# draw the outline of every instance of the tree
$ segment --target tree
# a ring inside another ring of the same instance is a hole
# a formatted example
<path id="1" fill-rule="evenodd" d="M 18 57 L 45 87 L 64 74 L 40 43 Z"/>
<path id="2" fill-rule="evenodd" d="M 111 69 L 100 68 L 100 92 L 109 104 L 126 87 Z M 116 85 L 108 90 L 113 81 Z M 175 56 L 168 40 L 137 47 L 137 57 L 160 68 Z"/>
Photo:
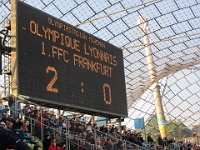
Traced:
<path id="1" fill-rule="evenodd" d="M 184 125 L 184 123 L 180 120 L 173 120 L 171 121 L 167 121 L 167 137 L 170 138 L 168 137 L 173 137 L 177 139 L 182 139 L 187 137 L 191 137 L 193 135 L 193 131 Z M 151 115 L 148 120 L 145 126 L 146 130 L 146 134 L 151 133 L 153 138 L 156 139 L 157 139 L 157 135 L 160 134 L 156 115 L 154 114 L 155 115 Z"/>
<path id="2" fill-rule="evenodd" d="M 200 132 L 200 123 L 199 125 L 196 125 L 191 129 L 195 132 Z"/>

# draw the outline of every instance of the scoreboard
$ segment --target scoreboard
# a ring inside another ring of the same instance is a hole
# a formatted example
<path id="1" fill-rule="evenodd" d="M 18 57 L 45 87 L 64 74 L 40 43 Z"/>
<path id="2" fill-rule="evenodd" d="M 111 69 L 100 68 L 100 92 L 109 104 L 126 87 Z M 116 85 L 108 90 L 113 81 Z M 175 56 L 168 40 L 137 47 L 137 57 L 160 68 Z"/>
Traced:
<path id="1" fill-rule="evenodd" d="M 20 1 L 17 1 L 16 18 L 17 28 L 16 32 L 17 48 L 17 81 L 18 95 L 23 95 L 39 102 L 44 102 L 49 104 L 72 108 L 76 110 L 88 111 L 117 116 L 127 116 L 127 108 L 126 93 L 124 69 L 123 58 L 123 54 L 122 50 L 107 42 L 67 23 L 39 10 L 28 5 Z"/>

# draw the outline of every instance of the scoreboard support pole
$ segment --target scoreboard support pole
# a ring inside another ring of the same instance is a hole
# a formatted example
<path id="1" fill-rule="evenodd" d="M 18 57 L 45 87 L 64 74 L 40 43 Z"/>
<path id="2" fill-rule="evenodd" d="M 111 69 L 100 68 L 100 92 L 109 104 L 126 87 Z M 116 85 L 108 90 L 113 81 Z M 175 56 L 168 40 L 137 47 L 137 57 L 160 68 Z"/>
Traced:
<path id="1" fill-rule="evenodd" d="M 118 118 L 119 122 L 119 128 L 120 134 L 122 132 L 121 125 L 121 117 Z"/>
<path id="2" fill-rule="evenodd" d="M 66 117 L 66 134 L 65 132 L 66 138 L 66 145 L 65 150 L 68 150 L 69 149 L 68 140 L 68 133 L 69 135 L 68 125 L 69 121 L 67 115 Z"/>
<path id="3" fill-rule="evenodd" d="M 15 103 L 14 110 L 14 115 L 15 117 L 19 117 L 18 112 L 18 102 L 16 96 L 14 99 L 14 105 Z"/>
<path id="4" fill-rule="evenodd" d="M 2 75 L 2 44 L 3 46 L 2 41 L 2 37 L 0 35 L 0 75 Z"/>
<path id="5" fill-rule="evenodd" d="M 12 81 L 11 79 L 11 84 L 12 94 L 17 97 L 18 92 L 17 85 L 17 67 L 18 69 L 17 64 L 18 66 L 17 61 L 17 36 L 16 38 L 17 32 L 17 15 L 16 17 L 17 13 L 17 0 L 11 0 L 11 50 L 12 48 L 11 53 L 11 72 L 12 78 L 11 76 Z"/>
<path id="6" fill-rule="evenodd" d="M 41 114 L 40 120 L 41 118 L 40 123 L 41 127 L 40 125 L 41 134 L 40 132 L 41 136 L 41 140 L 43 141 L 43 125 L 45 129 L 45 127 L 43 123 L 43 111 L 41 107 L 40 106 L 41 111 L 40 109 L 40 116 Z"/>

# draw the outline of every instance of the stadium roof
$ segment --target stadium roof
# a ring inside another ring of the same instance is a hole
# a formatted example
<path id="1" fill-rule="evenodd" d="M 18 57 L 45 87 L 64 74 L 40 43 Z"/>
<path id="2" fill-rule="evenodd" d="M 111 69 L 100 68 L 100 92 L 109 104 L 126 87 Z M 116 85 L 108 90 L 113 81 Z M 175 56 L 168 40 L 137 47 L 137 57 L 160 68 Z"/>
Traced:
<path id="1" fill-rule="evenodd" d="M 152 94 L 152 84 L 158 81 L 161 87 L 161 91 L 166 117 L 173 119 L 182 118 L 185 123 L 189 126 L 193 126 L 200 123 L 200 94 L 200 73 L 199 75 L 200 67 L 197 65 L 200 64 L 200 1 L 196 0 L 129 0 L 59 0 L 25 0 L 24 2 L 50 14 L 56 17 L 96 36 L 122 49 L 123 49 L 127 95 L 127 101 L 129 113 L 129 119 L 125 120 L 129 127 L 133 128 L 134 124 L 130 118 L 145 117 L 146 120 L 151 114 L 155 113 L 155 109 Z M 149 31 L 148 29 L 149 44 L 151 48 L 157 75 L 155 80 L 151 81 L 149 77 L 148 66 L 146 59 L 144 46 L 146 46 L 143 41 L 144 35 L 138 24 L 138 20 L 142 15 L 147 19 Z M 2 26 L 10 17 L 10 5 L 8 0 L 1 1 L 0 20 Z"/>

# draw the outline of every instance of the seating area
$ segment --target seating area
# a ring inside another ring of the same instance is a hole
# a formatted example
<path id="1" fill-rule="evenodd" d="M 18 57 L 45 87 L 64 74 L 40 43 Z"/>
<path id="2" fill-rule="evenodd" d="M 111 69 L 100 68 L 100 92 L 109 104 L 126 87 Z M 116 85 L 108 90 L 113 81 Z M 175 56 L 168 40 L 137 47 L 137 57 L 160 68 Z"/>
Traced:
<path id="1" fill-rule="evenodd" d="M 149 149 L 153 150 L 170 149 L 180 149 L 192 147 L 195 147 L 195 144 L 190 143 L 190 141 L 181 141 L 177 142 L 173 139 L 163 139 L 163 144 L 158 143 L 152 139 L 147 138 L 147 142 L 142 135 L 142 133 L 138 131 L 134 130 L 125 130 L 121 131 L 114 125 L 103 125 L 99 126 L 94 122 L 85 122 L 80 115 L 65 116 L 61 116 L 57 117 L 54 113 L 47 110 L 45 111 L 37 109 L 37 107 L 26 105 L 25 107 L 14 110 L 12 109 L 4 114 L 3 113 L 4 118 L 0 118 L 0 122 L 2 123 L 1 127 L 11 131 L 18 136 L 20 140 L 27 144 L 31 149 L 36 145 L 41 147 L 44 150 L 48 150 L 51 142 L 51 140 L 55 140 L 57 147 L 64 147 L 70 150 L 86 150 L 84 149 L 93 150 L 124 150 Z M 3 122 L 5 125 L 4 127 Z"/>

